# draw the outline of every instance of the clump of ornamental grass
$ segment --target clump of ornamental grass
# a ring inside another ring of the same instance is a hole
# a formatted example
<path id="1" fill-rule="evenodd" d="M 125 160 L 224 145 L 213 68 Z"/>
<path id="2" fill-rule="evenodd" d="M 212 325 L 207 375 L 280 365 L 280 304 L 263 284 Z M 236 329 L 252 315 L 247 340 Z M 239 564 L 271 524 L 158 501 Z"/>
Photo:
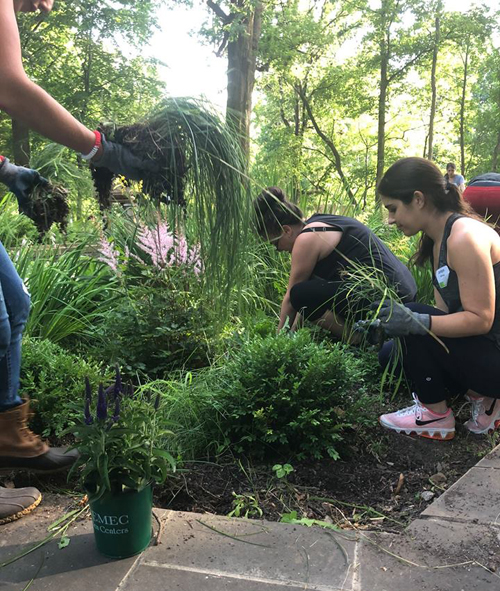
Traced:
<path id="1" fill-rule="evenodd" d="M 207 103 L 189 98 L 167 98 L 143 121 L 124 126 L 107 124 L 100 126 L 107 139 L 122 144 L 142 159 L 149 159 L 158 165 L 158 172 L 143 171 L 142 181 L 136 187 L 158 206 L 163 203 L 168 205 L 171 225 L 178 231 L 190 221 L 193 240 L 199 244 L 200 254 L 206 267 L 207 288 L 213 288 L 221 302 L 235 283 L 240 269 L 244 266 L 241 250 L 248 237 L 250 197 L 245 179 L 245 164 L 238 140 L 218 114 Z M 111 186 L 116 175 L 106 169 L 100 168 L 92 171 L 102 209 L 109 207 Z"/>
<path id="2" fill-rule="evenodd" d="M 66 431 L 75 435 L 76 441 L 73 448 L 79 450 L 79 456 L 70 473 L 79 469 L 81 484 L 91 500 L 97 499 L 107 493 L 118 494 L 128 491 L 140 491 L 153 483 L 162 484 L 171 472 L 175 471 L 176 463 L 171 454 L 159 446 L 174 434 L 162 425 L 159 418 L 161 414 L 161 398 L 159 393 L 152 402 L 144 393 L 140 396 L 134 394 L 133 388 L 123 386 L 119 370 L 117 366 L 115 383 L 106 389 L 100 383 L 97 396 L 93 395 L 89 380 L 85 379 L 85 398 L 84 409 L 80 423 Z"/>

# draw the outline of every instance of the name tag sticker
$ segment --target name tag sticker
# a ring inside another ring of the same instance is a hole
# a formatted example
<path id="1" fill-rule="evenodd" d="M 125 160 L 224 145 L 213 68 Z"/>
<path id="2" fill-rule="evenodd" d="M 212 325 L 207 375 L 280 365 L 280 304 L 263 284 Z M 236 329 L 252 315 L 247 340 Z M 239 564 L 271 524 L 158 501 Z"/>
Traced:
<path id="1" fill-rule="evenodd" d="M 436 276 L 439 286 L 442 288 L 446 287 L 448 283 L 450 272 L 449 268 L 446 265 L 436 270 Z"/>

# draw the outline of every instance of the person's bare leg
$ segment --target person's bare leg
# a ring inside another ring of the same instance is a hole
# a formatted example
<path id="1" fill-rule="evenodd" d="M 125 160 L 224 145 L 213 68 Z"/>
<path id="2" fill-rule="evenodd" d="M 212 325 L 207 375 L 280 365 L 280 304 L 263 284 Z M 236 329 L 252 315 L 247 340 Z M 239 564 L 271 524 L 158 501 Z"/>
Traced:
<path id="1" fill-rule="evenodd" d="M 336 337 L 340 339 L 342 338 L 350 344 L 358 344 L 361 340 L 361 334 L 347 334 L 346 330 L 346 326 L 343 319 L 330 310 L 327 310 L 320 318 L 315 321 L 317 325 L 331 332 Z"/>

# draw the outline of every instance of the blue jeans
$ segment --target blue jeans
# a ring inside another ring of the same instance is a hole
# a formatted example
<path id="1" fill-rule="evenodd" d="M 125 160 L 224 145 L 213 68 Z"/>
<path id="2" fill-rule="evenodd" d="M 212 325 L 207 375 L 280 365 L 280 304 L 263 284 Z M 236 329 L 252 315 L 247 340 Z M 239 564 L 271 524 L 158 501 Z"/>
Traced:
<path id="1" fill-rule="evenodd" d="M 21 404 L 21 400 L 18 393 L 20 377 L 21 349 L 22 334 L 29 315 L 30 305 L 30 296 L 17 272 L 4 247 L 0 241 L 0 412 Z"/>

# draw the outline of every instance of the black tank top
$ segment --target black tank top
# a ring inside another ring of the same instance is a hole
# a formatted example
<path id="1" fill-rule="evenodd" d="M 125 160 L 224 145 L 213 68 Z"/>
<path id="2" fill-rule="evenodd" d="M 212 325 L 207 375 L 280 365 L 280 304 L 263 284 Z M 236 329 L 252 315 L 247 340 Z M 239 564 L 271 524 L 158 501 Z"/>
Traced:
<path id="1" fill-rule="evenodd" d="M 449 216 L 446 222 L 438 259 L 437 270 L 444 268 L 449 269 L 449 275 L 447 279 L 446 285 L 439 283 L 434 270 L 434 258 L 431 253 L 431 261 L 433 272 L 433 284 L 437 289 L 448 308 L 449 313 L 454 313 L 463 311 L 460 295 L 458 277 L 455 271 L 448 267 L 447 258 L 447 241 L 451 232 L 452 227 L 456 220 L 466 216 L 456 213 Z M 491 340 L 495 341 L 498 347 L 500 347 L 500 261 L 493 266 L 496 291 L 495 300 L 495 315 L 493 324 L 491 330 L 485 336 Z"/>
<path id="2" fill-rule="evenodd" d="M 315 214 L 305 221 L 306 225 L 315 222 L 327 223 L 329 227 L 307 228 L 301 232 L 319 232 L 331 229 L 342 232 L 342 237 L 337 247 L 323 259 L 318 262 L 313 271 L 313 276 L 327 280 L 336 281 L 342 280 L 341 272 L 345 269 L 352 268 L 354 263 L 376 268 L 382 271 L 401 299 L 406 302 L 414 301 L 416 294 L 416 284 L 409 270 L 369 228 L 357 220 L 349 217 L 325 214 Z"/>

